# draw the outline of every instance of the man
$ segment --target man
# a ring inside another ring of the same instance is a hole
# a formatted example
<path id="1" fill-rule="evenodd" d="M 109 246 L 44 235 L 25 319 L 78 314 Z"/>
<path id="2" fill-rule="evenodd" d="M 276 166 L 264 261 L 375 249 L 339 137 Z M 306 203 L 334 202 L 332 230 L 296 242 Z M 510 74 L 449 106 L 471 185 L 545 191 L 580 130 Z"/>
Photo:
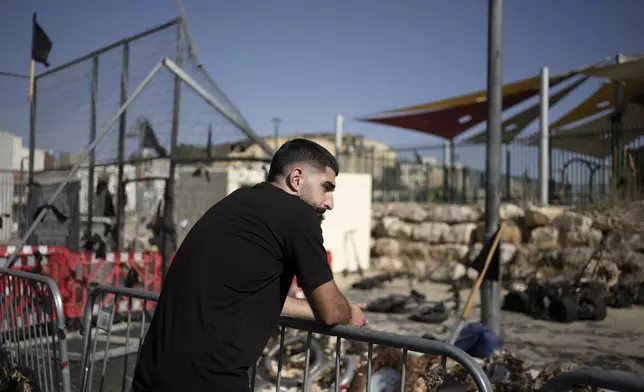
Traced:
<path id="1" fill-rule="evenodd" d="M 273 157 L 267 181 L 250 188 L 239 189 L 212 206 L 194 226 L 183 241 L 166 276 L 157 308 L 141 350 L 133 382 L 133 391 L 249 391 L 247 371 L 258 359 L 280 315 L 313 319 L 328 325 L 344 324 L 360 327 L 368 323 L 362 311 L 364 304 L 350 304 L 338 290 L 328 263 L 322 235 L 321 222 L 325 211 L 333 208 L 333 194 L 338 165 L 334 157 L 320 145 L 303 139 L 295 139 L 282 145 Z M 286 296 L 294 275 L 304 291 L 307 301 Z"/>

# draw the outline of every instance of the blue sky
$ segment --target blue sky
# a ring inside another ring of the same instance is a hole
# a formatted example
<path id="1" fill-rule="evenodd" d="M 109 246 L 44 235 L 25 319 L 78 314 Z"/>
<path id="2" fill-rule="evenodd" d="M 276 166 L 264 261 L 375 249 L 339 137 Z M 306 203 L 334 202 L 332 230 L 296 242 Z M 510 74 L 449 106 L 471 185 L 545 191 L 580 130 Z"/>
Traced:
<path id="1" fill-rule="evenodd" d="M 312 2 L 299 0 L 238 1 L 184 0 L 192 33 L 204 65 L 220 86 L 235 103 L 259 134 L 272 134 L 272 117 L 282 118 L 281 133 L 332 131 L 336 113 L 349 117 L 431 101 L 485 88 L 487 68 L 487 0 L 438 1 L 422 0 L 365 0 Z M 537 74 L 541 66 L 549 66 L 553 75 L 619 53 L 632 54 L 644 51 L 643 0 L 544 0 L 540 1 L 506 0 L 504 11 L 504 43 L 503 79 L 505 83 Z M 54 42 L 50 63 L 56 66 L 117 40 L 161 23 L 179 15 L 175 0 L 48 1 L 6 0 L 0 4 L 0 70 L 29 73 L 31 13 L 37 11 L 40 23 Z M 26 136 L 28 127 L 27 81 L 0 77 L 0 129 Z M 346 121 L 345 130 L 366 135 L 398 146 L 440 144 L 438 138 L 395 128 Z M 553 119 L 575 105 L 599 85 L 592 80 L 551 110 Z M 458 158 L 467 164 L 483 168 L 484 156 L 481 150 L 469 153 L 464 150 Z M 73 137 L 58 135 L 63 142 Z M 45 67 L 37 65 L 38 73 Z"/>

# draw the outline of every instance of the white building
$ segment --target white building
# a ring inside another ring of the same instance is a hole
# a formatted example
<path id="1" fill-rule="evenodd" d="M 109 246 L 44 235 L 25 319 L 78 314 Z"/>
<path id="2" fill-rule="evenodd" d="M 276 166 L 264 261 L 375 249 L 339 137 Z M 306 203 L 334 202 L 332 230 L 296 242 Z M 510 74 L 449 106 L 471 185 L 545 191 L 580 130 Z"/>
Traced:
<path id="1" fill-rule="evenodd" d="M 29 146 L 23 143 L 23 138 L 8 132 L 0 131 L 0 171 L 20 171 L 22 162 L 23 171 L 28 171 Z M 42 171 L 45 167 L 45 151 L 36 148 L 34 158 L 34 171 Z"/>

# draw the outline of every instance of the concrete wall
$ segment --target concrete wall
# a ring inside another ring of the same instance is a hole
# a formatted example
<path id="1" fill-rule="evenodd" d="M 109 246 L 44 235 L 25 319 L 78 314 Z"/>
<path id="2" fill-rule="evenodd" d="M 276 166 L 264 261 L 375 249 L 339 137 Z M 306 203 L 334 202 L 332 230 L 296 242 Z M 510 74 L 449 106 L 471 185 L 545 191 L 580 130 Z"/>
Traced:
<path id="1" fill-rule="evenodd" d="M 333 270 L 337 272 L 346 269 L 353 271 L 357 270 L 358 263 L 364 269 L 369 269 L 371 228 L 371 204 L 372 178 L 370 174 L 347 173 L 339 173 L 336 182 L 337 186 L 334 195 L 334 209 L 326 213 L 322 226 L 325 246 L 332 254 Z"/>

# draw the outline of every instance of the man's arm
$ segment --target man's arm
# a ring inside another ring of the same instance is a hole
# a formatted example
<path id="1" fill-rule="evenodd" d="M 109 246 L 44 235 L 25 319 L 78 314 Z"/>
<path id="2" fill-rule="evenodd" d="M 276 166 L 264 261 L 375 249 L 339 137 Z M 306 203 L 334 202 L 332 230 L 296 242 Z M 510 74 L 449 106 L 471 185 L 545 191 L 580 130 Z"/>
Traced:
<path id="1" fill-rule="evenodd" d="M 328 325 L 339 324 L 349 324 L 351 317 L 351 308 L 347 300 L 339 291 L 335 283 L 333 275 L 329 265 L 326 250 L 323 244 L 323 237 L 319 219 L 311 207 L 307 206 L 303 210 L 294 212 L 296 218 L 288 236 L 287 251 L 293 264 L 298 283 L 302 287 L 315 320 Z"/>
<path id="2" fill-rule="evenodd" d="M 310 291 L 305 288 L 304 291 L 316 320 L 327 325 L 342 324 L 348 325 L 351 321 L 352 315 L 352 310 L 350 305 L 346 298 L 339 291 L 334 280 L 331 280 Z"/>
<path id="3" fill-rule="evenodd" d="M 284 304 L 281 314 L 282 316 L 298 318 L 311 320 L 315 320 L 314 314 L 307 300 L 288 296 Z"/>

